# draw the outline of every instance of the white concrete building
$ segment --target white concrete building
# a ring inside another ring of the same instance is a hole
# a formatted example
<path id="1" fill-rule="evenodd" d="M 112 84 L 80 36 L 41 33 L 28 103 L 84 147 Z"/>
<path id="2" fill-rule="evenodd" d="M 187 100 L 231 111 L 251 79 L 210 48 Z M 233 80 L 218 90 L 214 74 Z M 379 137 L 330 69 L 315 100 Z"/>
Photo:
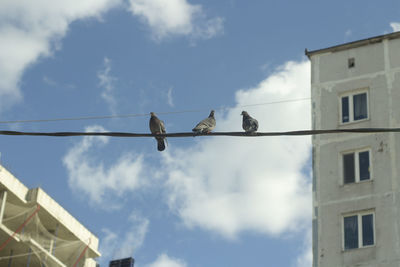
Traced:
<path id="1" fill-rule="evenodd" d="M 98 238 L 89 231 L 64 209 L 40 188 L 29 189 L 2 166 L 0 167 L 0 266 L 20 267 L 24 266 L 35 267 L 74 267 L 76 266 L 93 267 L 97 266 L 94 258 L 101 256 L 97 250 L 98 246 Z"/>
<path id="2" fill-rule="evenodd" d="M 340 134 L 319 135 L 313 136 L 313 267 L 354 266 L 374 266 L 387 267 L 400 266 L 400 133 L 361 134 L 344 133 Z M 393 33 L 344 44 L 324 49 L 305 52 L 311 61 L 312 119 L 313 129 L 339 129 L 381 127 L 400 128 L 400 32 Z"/>

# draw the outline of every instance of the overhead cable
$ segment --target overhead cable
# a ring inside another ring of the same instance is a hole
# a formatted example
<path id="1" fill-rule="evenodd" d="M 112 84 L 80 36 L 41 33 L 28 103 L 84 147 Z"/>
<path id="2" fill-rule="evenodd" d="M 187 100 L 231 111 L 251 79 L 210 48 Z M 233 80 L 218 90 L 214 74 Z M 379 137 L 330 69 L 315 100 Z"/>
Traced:
<path id="1" fill-rule="evenodd" d="M 312 135 L 331 134 L 354 133 L 375 133 L 400 132 L 400 128 L 354 128 L 352 129 L 341 129 L 319 130 L 300 130 L 294 131 L 272 132 L 257 132 L 253 133 L 239 132 L 222 132 L 200 133 L 186 132 L 161 134 L 139 133 L 117 132 L 31 132 L 9 131 L 0 131 L 0 135 L 17 136 L 42 136 L 61 137 L 84 136 L 102 136 L 131 138 L 136 137 L 166 137 L 170 138 L 181 137 L 213 136 L 223 136 L 246 137 L 254 137 L 277 136 L 305 136 Z"/>
<path id="2" fill-rule="evenodd" d="M 138 113 L 134 114 L 119 114 L 113 115 L 91 116 L 74 117 L 54 118 L 43 119 L 21 120 L 14 120 L 0 121 L 0 124 L 5 124 L 28 123 L 34 123 L 49 122 L 68 121 L 91 120 L 109 119 L 122 118 L 128 118 L 149 116 L 149 113 Z M 308 96 L 307 98 L 303 98 L 289 99 L 277 101 L 268 102 L 242 105 L 235 108 L 249 107 L 254 106 L 259 106 L 276 104 L 302 101 L 311 99 Z M 193 110 L 186 110 L 167 112 L 156 112 L 157 114 L 162 115 L 176 114 L 189 113 L 201 112 L 210 109 L 197 109 Z M 217 110 L 227 110 L 227 106 L 214 109 Z"/>

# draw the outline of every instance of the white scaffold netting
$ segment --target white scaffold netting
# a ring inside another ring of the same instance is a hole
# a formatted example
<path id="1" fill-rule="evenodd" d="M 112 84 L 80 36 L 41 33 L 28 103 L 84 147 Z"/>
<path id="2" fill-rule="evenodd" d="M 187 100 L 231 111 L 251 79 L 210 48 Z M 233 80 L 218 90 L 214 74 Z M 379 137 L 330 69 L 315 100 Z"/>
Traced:
<path id="1" fill-rule="evenodd" d="M 6 244 L 7 240 L 0 240 L 0 250 L 14 244 L 12 255 L 0 256 L 0 267 L 11 261 L 18 262 L 22 266 L 45 266 L 50 267 L 54 266 L 83 267 L 88 254 L 87 247 L 90 241 L 83 242 L 70 234 L 66 235 L 66 230 L 52 221 L 51 223 L 41 220 L 39 211 L 40 207 L 36 206 L 19 206 L 7 202 L 7 207 L 4 213 L 2 224 L 11 231 L 20 240 L 16 243 L 10 242 Z M 13 264 L 12 266 L 18 266 Z"/>

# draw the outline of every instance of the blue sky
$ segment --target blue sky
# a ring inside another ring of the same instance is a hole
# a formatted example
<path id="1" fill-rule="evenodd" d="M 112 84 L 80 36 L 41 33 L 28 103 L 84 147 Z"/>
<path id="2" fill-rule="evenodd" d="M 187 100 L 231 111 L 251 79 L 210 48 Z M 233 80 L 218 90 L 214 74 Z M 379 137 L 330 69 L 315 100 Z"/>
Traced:
<path id="1" fill-rule="evenodd" d="M 241 131 L 241 111 L 246 110 L 259 121 L 261 131 L 310 129 L 310 95 L 310 66 L 303 49 L 313 50 L 400 30 L 400 3 L 396 1 L 306 1 L 250 1 L 225 0 L 215 1 L 173 0 L 86 0 L 53 1 L 2 0 L 0 4 L 0 121 L 25 120 L 135 114 L 140 116 L 99 120 L 73 120 L 53 122 L 0 124 L 3 130 L 35 131 L 95 131 L 148 132 L 149 112 L 154 111 L 165 121 L 167 132 L 187 132 L 215 108 L 217 124 L 215 131 Z M 240 138 L 224 137 L 170 138 L 165 152 L 157 152 L 155 139 L 146 138 L 92 138 L 10 137 L 4 136 L 0 138 L 1 163 L 29 187 L 41 187 L 89 229 L 100 238 L 101 266 L 106 266 L 110 259 L 133 256 L 138 267 L 311 266 L 310 231 L 311 222 L 310 163 L 311 141 L 309 137 Z"/>

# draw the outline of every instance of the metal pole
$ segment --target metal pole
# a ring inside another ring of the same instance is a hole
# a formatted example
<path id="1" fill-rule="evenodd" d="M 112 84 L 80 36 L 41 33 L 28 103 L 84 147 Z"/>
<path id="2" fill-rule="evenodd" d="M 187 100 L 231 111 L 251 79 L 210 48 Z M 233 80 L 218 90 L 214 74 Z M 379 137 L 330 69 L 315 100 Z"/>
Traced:
<path id="1" fill-rule="evenodd" d="M 12 248 L 10 251 L 10 255 L 8 265 L 8 267 L 11 267 L 13 252 Z"/>
<path id="2" fill-rule="evenodd" d="M 29 267 L 30 264 L 32 251 L 30 247 L 29 249 L 29 253 L 27 261 L 27 267 Z"/>
<path id="3" fill-rule="evenodd" d="M 57 223 L 55 233 L 55 237 L 53 239 L 52 247 L 50 251 L 51 254 L 54 255 L 54 253 L 56 246 L 56 239 L 58 236 L 59 223 Z"/>

